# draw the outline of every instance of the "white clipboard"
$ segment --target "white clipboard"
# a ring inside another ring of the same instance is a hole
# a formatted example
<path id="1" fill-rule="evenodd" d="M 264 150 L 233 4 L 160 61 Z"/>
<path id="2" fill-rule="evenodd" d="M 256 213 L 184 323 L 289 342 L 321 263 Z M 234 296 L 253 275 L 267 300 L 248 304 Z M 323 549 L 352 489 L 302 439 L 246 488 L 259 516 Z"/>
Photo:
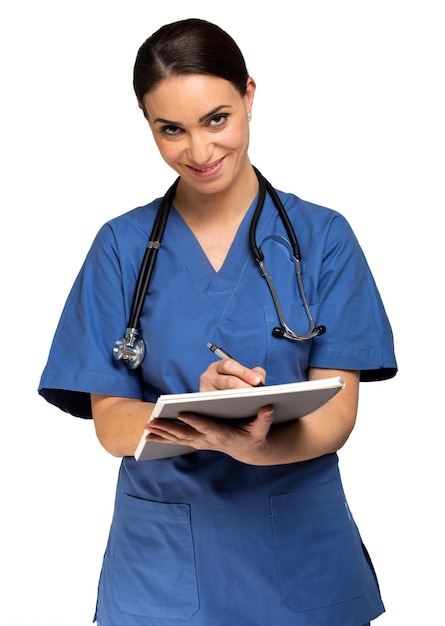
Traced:
<path id="1" fill-rule="evenodd" d="M 159 396 L 152 413 L 151 418 L 177 419 L 179 412 L 190 412 L 216 420 L 235 421 L 254 419 L 259 409 L 270 404 L 274 405 L 274 423 L 276 424 L 297 419 L 314 412 L 339 392 L 346 384 L 340 376 L 324 379 L 258 387 L 251 387 L 243 389 L 177 394 L 167 394 Z M 161 459 L 196 452 L 194 448 L 187 446 L 147 441 L 146 435 L 148 431 L 144 430 L 134 456 L 137 461 Z"/>

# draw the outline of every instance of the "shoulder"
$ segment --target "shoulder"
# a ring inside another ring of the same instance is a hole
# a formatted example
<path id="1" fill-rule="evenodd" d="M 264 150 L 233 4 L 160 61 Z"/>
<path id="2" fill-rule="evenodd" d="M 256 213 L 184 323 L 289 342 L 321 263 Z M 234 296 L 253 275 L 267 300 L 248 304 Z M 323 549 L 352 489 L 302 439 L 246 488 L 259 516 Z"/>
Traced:
<path id="1" fill-rule="evenodd" d="M 160 199 L 160 197 L 147 204 L 133 209 L 126 212 L 109 220 L 103 224 L 95 236 L 92 246 L 92 250 L 107 249 L 120 250 L 129 248 L 134 249 L 139 248 L 141 245 L 145 247 L 153 225 Z"/>
<path id="2" fill-rule="evenodd" d="M 158 198 L 145 205 L 137 207 L 109 220 L 103 225 L 102 229 L 108 230 L 118 235 L 123 235 L 128 232 L 142 229 L 146 234 L 150 230 L 153 224 L 161 199 Z"/>
<path id="3" fill-rule="evenodd" d="M 355 240 L 355 236 L 351 226 L 347 219 L 342 213 L 337 210 L 305 200 L 292 193 L 276 190 L 279 197 L 294 228 L 299 231 L 320 239 L 334 239 L 343 238 Z"/>
<path id="4" fill-rule="evenodd" d="M 338 219 L 346 222 L 346 218 L 338 211 L 333 209 L 304 199 L 293 193 L 276 190 L 277 193 L 287 212 L 297 214 L 301 217 L 312 219 L 317 219 L 330 221 L 331 220 Z"/>

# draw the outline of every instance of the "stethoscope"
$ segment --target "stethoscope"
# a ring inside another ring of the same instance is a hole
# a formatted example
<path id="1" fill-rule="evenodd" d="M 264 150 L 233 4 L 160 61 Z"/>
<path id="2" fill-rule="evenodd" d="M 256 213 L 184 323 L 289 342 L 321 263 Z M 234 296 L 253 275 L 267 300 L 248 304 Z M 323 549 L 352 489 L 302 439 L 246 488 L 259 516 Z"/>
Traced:
<path id="1" fill-rule="evenodd" d="M 302 341 L 309 340 L 326 332 L 326 326 L 316 326 L 306 297 L 301 274 L 301 255 L 297 237 L 282 203 L 275 190 L 256 168 L 254 168 L 259 184 L 259 191 L 257 203 L 250 227 L 250 243 L 255 260 L 259 266 L 261 274 L 265 279 L 270 290 L 279 320 L 280 326 L 273 328 L 272 333 L 274 337 L 288 339 L 294 341 Z M 295 265 L 298 288 L 309 323 L 309 331 L 305 334 L 299 334 L 290 329 L 286 322 L 278 296 L 272 280 L 264 261 L 264 255 L 256 242 L 256 227 L 265 202 L 266 192 L 270 195 L 286 230 L 289 241 L 280 236 L 272 235 L 265 238 L 262 243 L 268 239 L 272 239 L 286 246 Z M 180 178 L 178 178 L 169 189 L 160 203 L 141 266 L 133 299 L 130 317 L 126 329 L 125 337 L 117 340 L 113 349 L 115 359 L 124 361 L 128 368 L 135 369 L 140 365 L 145 355 L 145 344 L 138 328 L 141 313 L 150 282 L 153 275 L 156 258 L 160 247 L 170 209 Z"/>

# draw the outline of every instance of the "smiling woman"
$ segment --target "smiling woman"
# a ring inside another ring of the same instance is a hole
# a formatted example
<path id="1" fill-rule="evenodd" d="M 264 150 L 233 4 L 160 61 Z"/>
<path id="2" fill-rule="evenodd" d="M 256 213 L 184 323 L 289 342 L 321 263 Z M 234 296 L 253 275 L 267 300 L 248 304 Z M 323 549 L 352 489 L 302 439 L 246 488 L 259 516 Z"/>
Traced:
<path id="1" fill-rule="evenodd" d="M 143 97 L 143 107 L 159 151 L 167 164 L 181 176 L 175 205 L 178 210 L 188 205 L 193 205 L 191 212 L 195 216 L 195 206 L 199 195 L 217 194 L 230 188 L 237 199 L 233 204 L 232 211 L 238 223 L 248 209 L 256 190 L 256 181 L 247 154 L 249 139 L 249 122 L 255 89 L 255 82 L 248 77 L 243 97 L 232 83 L 219 77 L 195 74 L 165 78 Z"/>
<path id="2" fill-rule="evenodd" d="M 139 48 L 134 69 L 134 89 L 160 154 L 177 176 L 166 198 L 168 212 L 162 213 L 163 202 L 160 198 L 107 222 L 99 231 L 64 308 L 38 390 L 50 402 L 71 414 L 94 419 L 97 437 L 108 453 L 122 458 L 112 523 L 100 578 L 96 615 L 100 626 L 224 626 L 230 624 L 264 626 L 360 626 L 384 612 L 376 576 L 344 494 L 336 456 L 354 428 L 357 411 L 359 382 L 391 378 L 397 371 L 390 325 L 365 257 L 347 221 L 338 213 L 272 188 L 248 159 L 249 130 L 256 85 L 234 40 L 216 25 L 193 19 L 168 24 L 156 32 Z M 188 413 L 175 420 L 148 420 L 160 394 L 212 391 L 335 377 L 344 378 L 345 388 L 310 416 L 273 426 L 273 406 L 264 406 L 249 424 L 231 424 Z M 126 326 L 131 341 L 143 334 L 149 354 L 133 367 L 126 358 L 113 359 L 112 348 L 132 309 L 136 279 L 143 257 L 151 267 L 150 281 L 142 286 L 140 314 Z M 190 446 L 192 453 L 138 463 L 133 456 L 145 427 L 149 442 Z M 224 346 L 235 358 L 218 359 L 207 348 L 208 343 Z M 277 283 L 271 287 L 262 249 Z"/>

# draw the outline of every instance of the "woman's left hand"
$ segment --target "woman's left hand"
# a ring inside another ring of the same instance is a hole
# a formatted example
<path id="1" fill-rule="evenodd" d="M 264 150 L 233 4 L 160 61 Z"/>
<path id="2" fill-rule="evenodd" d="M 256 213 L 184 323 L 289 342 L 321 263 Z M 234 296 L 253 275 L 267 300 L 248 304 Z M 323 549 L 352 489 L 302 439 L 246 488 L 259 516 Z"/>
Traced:
<path id="1" fill-rule="evenodd" d="M 258 413 L 256 418 L 250 422 L 241 424 L 231 424 L 226 422 L 216 421 L 189 413 L 181 413 L 177 416 L 181 423 L 170 420 L 155 418 L 148 423 L 149 434 L 146 436 L 148 441 L 177 444 L 190 446 L 198 450 L 210 450 L 225 453 L 237 460 L 245 463 L 262 465 L 265 451 L 268 445 L 267 438 L 273 419 L 273 406 L 264 406 Z"/>

